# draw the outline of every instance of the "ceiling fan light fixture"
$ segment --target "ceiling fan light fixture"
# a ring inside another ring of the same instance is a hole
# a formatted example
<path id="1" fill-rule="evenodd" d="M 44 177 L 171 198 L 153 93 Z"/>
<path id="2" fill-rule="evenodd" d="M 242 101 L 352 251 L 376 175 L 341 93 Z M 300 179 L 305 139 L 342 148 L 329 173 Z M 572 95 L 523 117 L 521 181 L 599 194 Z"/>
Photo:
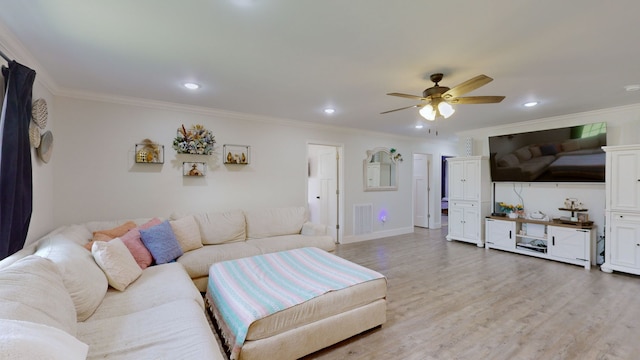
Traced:
<path id="1" fill-rule="evenodd" d="M 446 119 L 450 117 L 455 111 L 451 105 L 443 101 L 438 104 L 438 112 Z"/>
<path id="2" fill-rule="evenodd" d="M 430 104 L 423 107 L 419 110 L 420 115 L 427 120 L 432 121 L 434 121 L 436 117 L 436 109 Z"/>

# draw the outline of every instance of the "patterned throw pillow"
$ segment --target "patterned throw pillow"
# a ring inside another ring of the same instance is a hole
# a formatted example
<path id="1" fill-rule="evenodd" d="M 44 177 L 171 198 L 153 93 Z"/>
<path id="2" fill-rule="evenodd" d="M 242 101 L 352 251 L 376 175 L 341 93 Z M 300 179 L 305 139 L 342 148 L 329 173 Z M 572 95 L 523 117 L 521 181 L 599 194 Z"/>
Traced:
<path id="1" fill-rule="evenodd" d="M 174 260 L 183 254 L 183 252 L 174 234 L 169 221 L 165 221 L 160 224 L 147 229 L 140 229 L 141 240 L 149 251 L 157 264 L 162 264 L 170 262 Z"/>

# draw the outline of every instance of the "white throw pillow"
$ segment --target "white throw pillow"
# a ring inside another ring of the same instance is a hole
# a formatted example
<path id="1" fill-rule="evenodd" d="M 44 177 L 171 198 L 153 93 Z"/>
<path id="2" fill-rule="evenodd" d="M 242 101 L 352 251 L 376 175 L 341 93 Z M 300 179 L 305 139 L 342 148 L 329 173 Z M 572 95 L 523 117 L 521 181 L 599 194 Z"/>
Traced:
<path id="1" fill-rule="evenodd" d="M 142 270 L 138 265 L 135 259 L 119 237 L 107 242 L 103 241 L 95 241 L 92 246 L 91 250 L 94 258 L 99 267 L 104 271 L 110 285 L 117 290 L 121 291 L 125 290 L 127 286 L 133 282 L 142 274 Z"/>
<path id="2" fill-rule="evenodd" d="M 52 260 L 60 268 L 63 278 L 64 284 L 70 294 L 75 306 L 77 315 L 77 321 L 84 321 L 93 314 L 102 301 L 106 293 L 108 286 L 108 282 L 105 275 L 95 262 L 91 253 L 81 245 L 68 238 L 63 234 L 59 234 L 41 243 L 35 254 Z"/>
<path id="3" fill-rule="evenodd" d="M 77 323 L 76 310 L 69 293 L 64 285 L 61 273 L 57 266 L 51 260 L 34 255 L 30 255 L 19 260 L 10 266 L 0 271 L 0 319 L 20 320 L 40 323 L 58 328 L 67 332 L 72 335 L 76 335 L 77 329 Z"/>
<path id="4" fill-rule="evenodd" d="M 194 216 L 190 215 L 176 220 L 171 220 L 170 225 L 183 252 L 185 252 L 203 247 L 200 230 Z"/>
<path id="5" fill-rule="evenodd" d="M 56 328 L 41 324 L 23 321 L 2 319 L 0 322 L 0 328 L 2 331 L 0 334 L 0 355 L 1 359 L 23 360 L 43 359 L 58 360 L 65 360 L 86 359 L 88 352 L 88 345 L 82 342 L 65 332 Z"/>

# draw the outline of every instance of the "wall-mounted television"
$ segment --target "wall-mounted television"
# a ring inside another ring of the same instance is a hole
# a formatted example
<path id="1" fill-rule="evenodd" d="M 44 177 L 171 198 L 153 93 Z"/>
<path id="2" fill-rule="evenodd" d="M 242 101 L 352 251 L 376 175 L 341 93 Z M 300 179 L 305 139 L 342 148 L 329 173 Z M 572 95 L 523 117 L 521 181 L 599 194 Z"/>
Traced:
<path id="1" fill-rule="evenodd" d="M 576 126 L 496 136 L 489 137 L 489 143 L 491 174 L 492 181 L 501 182 L 605 182 L 605 154 L 601 147 L 606 145 L 606 122 L 601 122 Z"/>

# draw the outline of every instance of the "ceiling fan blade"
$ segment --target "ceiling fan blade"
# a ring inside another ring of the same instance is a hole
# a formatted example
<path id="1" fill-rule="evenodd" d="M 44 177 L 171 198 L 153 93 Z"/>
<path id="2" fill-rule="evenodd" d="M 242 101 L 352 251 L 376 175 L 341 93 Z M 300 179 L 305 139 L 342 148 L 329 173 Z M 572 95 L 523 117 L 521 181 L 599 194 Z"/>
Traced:
<path id="1" fill-rule="evenodd" d="M 485 75 L 479 75 L 458 85 L 445 92 L 442 96 L 445 100 L 458 97 L 476 89 L 492 81 L 493 79 Z"/>
<path id="2" fill-rule="evenodd" d="M 420 96 L 413 95 L 400 93 L 387 93 L 387 95 L 402 97 L 407 98 L 421 100 L 425 100 L 427 99 Z"/>
<path id="3" fill-rule="evenodd" d="M 411 108 L 418 107 L 422 107 L 425 105 L 419 104 L 415 105 L 400 108 L 387 111 L 379 113 L 382 114 L 384 114 L 397 111 L 406 109 Z"/>
<path id="4" fill-rule="evenodd" d="M 462 97 L 449 99 L 445 101 L 451 104 L 475 104 L 494 103 L 498 103 L 502 101 L 506 96 L 474 96 L 472 97 Z"/>

